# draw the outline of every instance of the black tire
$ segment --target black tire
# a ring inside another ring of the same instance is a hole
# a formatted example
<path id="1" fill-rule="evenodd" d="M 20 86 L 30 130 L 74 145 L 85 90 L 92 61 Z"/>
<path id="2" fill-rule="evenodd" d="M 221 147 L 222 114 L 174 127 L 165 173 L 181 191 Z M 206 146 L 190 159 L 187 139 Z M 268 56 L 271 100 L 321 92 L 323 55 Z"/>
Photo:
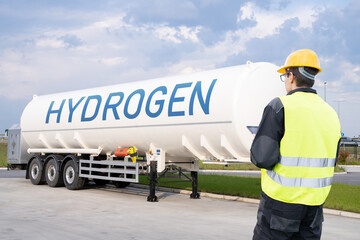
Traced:
<path id="1" fill-rule="evenodd" d="M 53 156 L 47 163 L 46 165 L 44 174 L 45 174 L 46 183 L 51 187 L 59 187 L 64 185 L 63 178 L 63 174 L 60 169 L 59 165 L 57 161 L 57 157 L 55 156 Z"/>
<path id="2" fill-rule="evenodd" d="M 43 184 L 45 182 L 43 176 L 43 164 L 39 158 L 38 157 L 34 157 L 30 164 L 29 169 L 29 177 L 32 183 L 32 184 L 37 185 Z"/>
<path id="3" fill-rule="evenodd" d="M 125 188 L 130 185 L 130 182 L 115 181 L 112 181 L 114 185 L 118 188 Z"/>
<path id="4" fill-rule="evenodd" d="M 72 190 L 76 190 L 80 189 L 84 186 L 85 180 L 84 178 L 79 177 L 79 173 L 77 170 L 78 168 L 73 160 L 71 160 L 66 163 L 64 168 L 63 171 L 63 180 L 65 185 L 67 189 Z"/>
<path id="5" fill-rule="evenodd" d="M 93 179 L 93 182 L 95 182 L 97 186 L 98 185 L 105 185 L 111 182 L 109 180 L 97 179 Z"/>
<path id="6" fill-rule="evenodd" d="M 114 185 L 118 188 L 125 188 L 129 186 L 130 184 L 130 182 L 120 181 L 112 181 Z M 128 174 L 127 173 L 126 178 L 130 179 L 128 178 L 133 178 L 133 175 L 132 174 Z"/>

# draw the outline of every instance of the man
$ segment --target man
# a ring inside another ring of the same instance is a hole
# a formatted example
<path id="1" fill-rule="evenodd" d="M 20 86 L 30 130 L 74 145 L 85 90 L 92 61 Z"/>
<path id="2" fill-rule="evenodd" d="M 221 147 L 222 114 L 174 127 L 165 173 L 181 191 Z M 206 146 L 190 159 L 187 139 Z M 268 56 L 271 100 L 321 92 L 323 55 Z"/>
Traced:
<path id="1" fill-rule="evenodd" d="M 285 65 L 278 70 L 281 79 L 284 83 L 288 95 L 273 99 L 266 107 L 258 131 L 251 148 L 251 161 L 262 170 L 261 180 L 262 192 L 253 239 L 320 239 L 323 219 L 322 206 L 330 191 L 334 169 L 338 153 L 339 142 L 341 135 L 340 123 L 336 113 L 329 105 L 320 98 L 312 87 L 315 80 L 315 75 L 321 71 L 318 58 L 313 50 L 303 49 L 291 53 L 285 61 Z"/>

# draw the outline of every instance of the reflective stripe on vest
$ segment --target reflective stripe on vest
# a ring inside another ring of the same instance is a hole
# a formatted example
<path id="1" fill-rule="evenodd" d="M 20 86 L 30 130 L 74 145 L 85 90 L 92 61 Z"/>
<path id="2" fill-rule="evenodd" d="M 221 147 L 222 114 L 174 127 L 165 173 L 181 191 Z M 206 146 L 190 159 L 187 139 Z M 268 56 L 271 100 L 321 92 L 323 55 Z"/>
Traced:
<path id="1" fill-rule="evenodd" d="M 336 151 L 341 132 L 340 125 L 336 112 L 316 94 L 303 92 L 297 92 L 280 98 L 284 108 L 284 120 L 285 130 L 284 135 L 280 143 L 280 154 L 281 158 L 278 164 L 271 170 L 262 169 L 262 190 L 269 196 L 279 201 L 291 203 L 310 205 L 319 205 L 323 204 L 329 193 L 332 184 L 334 168 L 336 161 Z"/>
<path id="2" fill-rule="evenodd" d="M 267 170 L 266 173 L 272 180 L 281 185 L 287 187 L 299 187 L 316 188 L 320 188 L 330 186 L 332 183 L 333 177 L 321 178 L 292 178 L 284 177 L 280 175 L 273 171 L 272 171 Z"/>
<path id="3" fill-rule="evenodd" d="M 279 163 L 283 166 L 293 166 L 312 167 L 334 167 L 335 165 L 336 159 L 334 158 L 315 158 L 295 157 L 287 157 L 281 156 L 281 159 Z"/>

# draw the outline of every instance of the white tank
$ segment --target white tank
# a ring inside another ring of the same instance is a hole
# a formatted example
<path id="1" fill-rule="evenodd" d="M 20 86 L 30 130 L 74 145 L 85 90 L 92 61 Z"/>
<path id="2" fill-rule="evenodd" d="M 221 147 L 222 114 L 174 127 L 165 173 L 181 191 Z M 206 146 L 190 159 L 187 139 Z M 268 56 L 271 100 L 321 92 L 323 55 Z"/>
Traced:
<path id="1" fill-rule="evenodd" d="M 21 128 L 24 139 L 31 149 L 61 149 L 64 153 L 73 149 L 98 149 L 98 153 L 105 154 L 112 154 L 119 147 L 136 146 L 140 153 L 149 151 L 150 146 L 160 148 L 170 157 L 178 157 L 182 158 L 195 157 L 201 160 L 213 160 L 236 159 L 240 161 L 249 161 L 249 151 L 254 135 L 250 130 L 259 125 L 264 107 L 272 98 L 285 94 L 285 89 L 276 71 L 278 67 L 271 63 L 248 63 L 243 65 L 184 75 L 168 77 L 76 91 L 40 96 L 36 96 L 26 107 L 21 118 Z"/>

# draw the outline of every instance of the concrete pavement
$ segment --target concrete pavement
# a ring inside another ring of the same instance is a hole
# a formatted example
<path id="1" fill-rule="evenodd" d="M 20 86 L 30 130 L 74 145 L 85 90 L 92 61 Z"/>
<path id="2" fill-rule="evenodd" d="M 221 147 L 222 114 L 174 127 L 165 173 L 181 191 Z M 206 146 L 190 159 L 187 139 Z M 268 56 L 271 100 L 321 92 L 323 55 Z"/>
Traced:
<path id="1" fill-rule="evenodd" d="M 360 166 L 358 165 L 340 165 L 338 166 L 344 168 L 346 172 L 351 173 L 356 172 L 360 172 Z"/>
<path id="2" fill-rule="evenodd" d="M 51 188 L 46 185 L 35 186 L 31 184 L 29 180 L 14 178 L 1 178 L 0 183 L 0 239 L 119 239 L 251 239 L 253 228 L 256 220 L 257 204 L 202 197 L 198 200 L 190 199 L 188 195 L 164 192 L 157 192 L 160 202 L 152 203 L 145 201 L 149 190 L 136 188 L 118 189 L 109 186 L 100 188 L 88 184 L 86 189 L 77 191 L 70 191 L 65 188 Z M 360 219 L 349 218 L 325 214 L 325 219 L 323 233 L 323 239 L 357 239 L 360 233 Z"/>

